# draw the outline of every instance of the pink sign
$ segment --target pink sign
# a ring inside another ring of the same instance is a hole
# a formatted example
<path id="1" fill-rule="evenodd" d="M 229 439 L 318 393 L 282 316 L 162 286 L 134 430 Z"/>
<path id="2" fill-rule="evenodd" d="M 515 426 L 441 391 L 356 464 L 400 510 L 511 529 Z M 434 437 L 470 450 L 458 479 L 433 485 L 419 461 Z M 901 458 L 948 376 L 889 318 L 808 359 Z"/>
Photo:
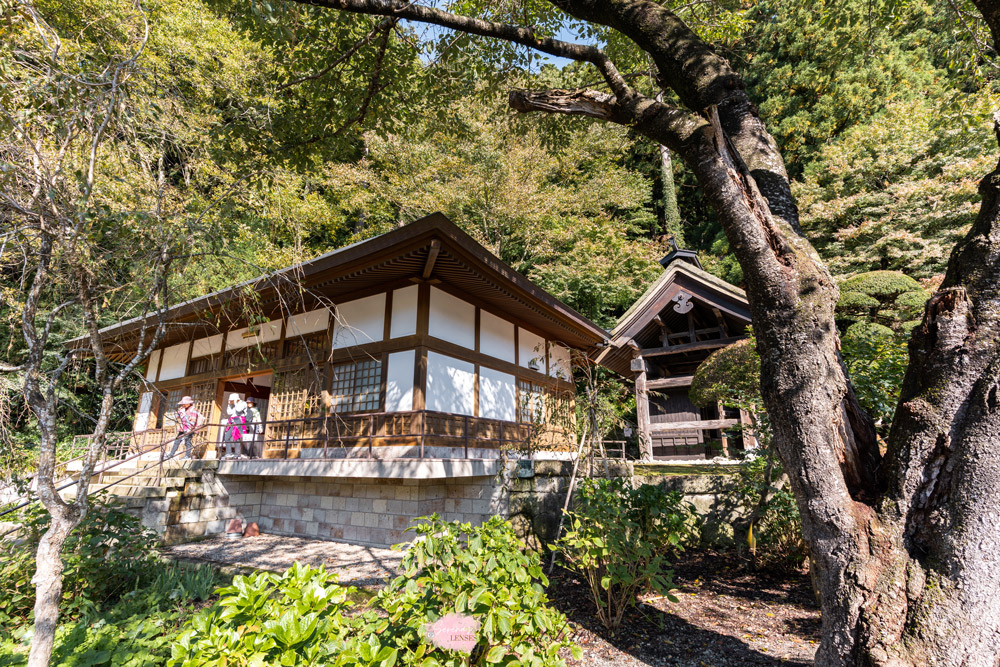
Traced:
<path id="1" fill-rule="evenodd" d="M 432 623 L 428 623 L 425 628 L 429 640 L 436 646 L 443 649 L 460 651 L 468 654 L 472 652 L 478 642 L 477 632 L 481 624 L 475 618 L 463 614 L 451 613 Z"/>

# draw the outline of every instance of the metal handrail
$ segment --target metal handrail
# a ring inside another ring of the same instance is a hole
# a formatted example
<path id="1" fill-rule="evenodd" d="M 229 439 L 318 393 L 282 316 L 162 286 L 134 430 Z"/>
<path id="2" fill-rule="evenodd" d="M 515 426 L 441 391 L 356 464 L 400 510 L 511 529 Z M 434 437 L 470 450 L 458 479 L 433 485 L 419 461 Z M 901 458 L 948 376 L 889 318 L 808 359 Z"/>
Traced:
<path id="1" fill-rule="evenodd" d="M 161 453 L 159 460 L 155 463 L 132 474 L 106 485 L 94 492 L 95 495 L 104 491 L 112 486 L 157 466 L 161 466 L 164 461 L 169 460 L 183 452 L 179 451 L 164 458 L 163 454 L 167 445 L 183 437 L 187 437 L 188 432 L 176 436 L 170 440 L 161 443 L 158 448 Z M 111 465 L 99 471 L 92 471 L 91 476 L 96 474 L 100 477 L 105 473 L 125 463 L 129 462 L 150 452 L 153 448 L 139 451 L 123 459 L 117 460 Z M 11 508 L 0 512 L 1 517 L 40 501 L 39 498 L 28 498 Z M 75 480 L 71 479 L 55 488 L 57 493 L 80 483 L 80 477 Z M 203 427 L 198 427 L 191 432 L 192 436 Z"/>

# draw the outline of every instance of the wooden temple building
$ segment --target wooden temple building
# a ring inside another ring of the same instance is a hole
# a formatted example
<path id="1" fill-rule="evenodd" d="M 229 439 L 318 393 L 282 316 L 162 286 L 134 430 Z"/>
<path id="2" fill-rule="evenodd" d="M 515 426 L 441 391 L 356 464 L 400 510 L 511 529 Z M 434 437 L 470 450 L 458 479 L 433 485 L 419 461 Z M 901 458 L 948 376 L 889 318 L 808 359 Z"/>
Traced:
<path id="1" fill-rule="evenodd" d="M 502 510 L 502 493 L 493 482 L 509 452 L 531 458 L 569 459 L 576 440 L 572 355 L 589 355 L 606 343 L 608 333 L 519 274 L 438 213 L 389 232 L 325 254 L 314 259 L 172 307 L 165 313 L 166 335 L 149 357 L 131 438 L 138 449 L 161 447 L 177 435 L 176 406 L 182 396 L 191 396 L 208 423 L 196 437 L 200 458 L 222 458 L 228 396 L 254 397 L 262 417 L 261 432 L 246 457 L 218 462 L 217 473 L 243 519 L 258 521 L 261 530 L 381 545 L 402 541 L 411 518 L 438 512 L 448 519 L 479 522 Z M 130 357 L 155 321 L 152 315 L 107 327 L 101 332 L 113 356 Z"/>
<path id="2" fill-rule="evenodd" d="M 665 271 L 623 316 L 612 331 L 609 346 L 596 357 L 598 362 L 626 377 L 634 378 L 637 409 L 637 433 L 643 460 L 678 459 L 703 459 L 726 454 L 733 443 L 727 430 L 746 420 L 747 415 L 720 405 L 699 408 L 692 403 L 688 395 L 694 371 L 710 353 L 744 338 L 750 315 L 745 292 L 703 270 L 695 252 L 676 249 L 661 260 Z"/>

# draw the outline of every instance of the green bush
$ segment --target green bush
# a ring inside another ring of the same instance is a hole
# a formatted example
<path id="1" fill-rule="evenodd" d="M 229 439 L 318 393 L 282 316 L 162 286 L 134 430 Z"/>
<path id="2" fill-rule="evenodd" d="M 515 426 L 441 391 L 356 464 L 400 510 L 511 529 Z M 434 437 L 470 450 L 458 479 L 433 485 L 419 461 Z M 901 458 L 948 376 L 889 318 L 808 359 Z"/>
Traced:
<path id="1" fill-rule="evenodd" d="M 317 569 L 295 564 L 282 575 L 264 572 L 234 578 L 232 585 L 217 591 L 221 598 L 217 604 L 192 619 L 188 630 L 182 633 L 174 645 L 170 664 L 180 666 L 277 665 L 281 666 L 335 664 L 349 629 L 343 614 L 350 604 L 348 597 L 354 589 L 337 586 L 337 576 L 321 567 Z"/>
<path id="2" fill-rule="evenodd" d="M 75 619 L 88 614 L 96 614 L 100 607 L 115 602 L 123 593 L 142 586 L 157 575 L 156 534 L 142 526 L 139 520 L 116 507 L 95 497 L 86 516 L 67 539 L 62 552 L 64 565 L 63 580 L 63 597 L 60 608 L 62 619 Z M 24 509 L 19 520 L 24 529 L 24 539 L 16 543 L 9 542 L 0 547 L 0 627 L 10 628 L 28 622 L 34 604 L 34 587 L 31 582 L 35 569 L 35 555 L 39 541 L 49 524 L 49 514 L 36 504 Z"/>
<path id="3" fill-rule="evenodd" d="M 692 505 L 684 502 L 681 492 L 666 492 L 661 487 L 645 484 L 634 489 L 626 478 L 584 480 L 580 487 L 579 503 L 575 511 L 567 512 L 569 527 L 557 543 L 569 569 L 580 574 L 587 581 L 601 621 L 611 632 L 617 630 L 627 609 L 635 604 L 637 596 L 650 590 L 668 595 L 672 585 L 672 576 L 667 559 L 697 538 L 697 519 Z"/>
<path id="4" fill-rule="evenodd" d="M 237 577 L 215 606 L 196 617 L 174 646 L 172 667 L 219 667 L 223 665 L 344 666 L 418 665 L 422 667 L 486 665 L 553 667 L 565 664 L 558 654 L 562 648 L 573 648 L 566 637 L 567 623 L 562 613 L 548 607 L 544 587 L 547 583 L 536 553 L 525 553 L 510 524 L 496 516 L 482 526 L 443 522 L 435 515 L 415 527 L 418 536 L 404 555 L 401 574 L 379 593 L 360 614 L 347 615 L 355 589 L 338 586 L 335 575 L 296 564 L 283 575 L 261 573 L 248 577 Z M 466 614 L 479 622 L 477 643 L 469 655 L 432 644 L 427 625 L 451 613 Z"/>

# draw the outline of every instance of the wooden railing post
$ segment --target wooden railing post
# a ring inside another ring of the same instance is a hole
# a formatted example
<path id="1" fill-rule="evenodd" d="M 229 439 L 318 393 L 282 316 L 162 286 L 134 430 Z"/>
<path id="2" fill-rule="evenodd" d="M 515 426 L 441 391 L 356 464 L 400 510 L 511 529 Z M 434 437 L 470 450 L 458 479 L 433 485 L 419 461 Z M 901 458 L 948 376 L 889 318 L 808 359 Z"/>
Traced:
<path id="1" fill-rule="evenodd" d="M 369 436 L 368 440 L 369 448 L 369 459 L 374 459 L 373 451 L 374 429 L 374 414 L 369 414 Z"/>
<path id="2" fill-rule="evenodd" d="M 420 417 L 420 430 L 419 451 L 420 459 L 424 459 L 424 449 L 426 429 L 426 411 L 422 411 L 419 413 Z"/>

